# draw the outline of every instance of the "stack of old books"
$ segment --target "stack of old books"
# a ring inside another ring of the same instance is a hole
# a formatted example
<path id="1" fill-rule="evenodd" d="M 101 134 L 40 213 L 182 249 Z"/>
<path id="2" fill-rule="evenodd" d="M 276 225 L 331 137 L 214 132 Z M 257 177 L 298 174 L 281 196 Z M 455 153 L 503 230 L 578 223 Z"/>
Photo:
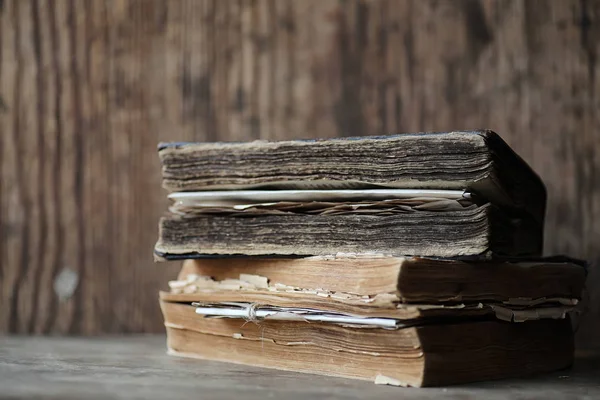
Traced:
<path id="1" fill-rule="evenodd" d="M 168 215 L 161 219 L 155 253 L 158 260 L 185 260 L 180 275 L 160 297 L 168 336 L 168 349 L 171 354 L 289 370 L 373 380 L 377 383 L 417 386 L 448 384 L 521 375 L 569 367 L 573 357 L 573 332 L 567 315 L 581 296 L 585 278 L 585 265 L 565 258 L 541 258 L 546 195 L 544 185 L 532 170 L 492 131 L 477 131 L 302 141 L 231 143 L 173 143 L 158 146 L 163 169 L 163 184 L 173 202 Z"/>

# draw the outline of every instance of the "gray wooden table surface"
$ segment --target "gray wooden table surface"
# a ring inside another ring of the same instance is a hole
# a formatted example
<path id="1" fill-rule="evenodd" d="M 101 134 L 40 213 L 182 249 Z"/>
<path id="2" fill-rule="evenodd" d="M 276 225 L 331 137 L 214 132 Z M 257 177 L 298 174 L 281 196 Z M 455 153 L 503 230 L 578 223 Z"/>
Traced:
<path id="1" fill-rule="evenodd" d="M 442 388 L 415 389 L 380 386 L 367 382 L 293 373 L 214 362 L 177 358 L 165 355 L 164 336 L 129 336 L 123 337 L 83 338 L 55 337 L 0 337 L 0 398 L 49 398 L 64 399 L 97 398 L 121 399 L 130 398 L 159 399 L 183 398 L 194 399 L 224 398 L 259 399 L 281 398 L 293 399 L 328 398 L 359 399 L 398 398 L 431 399 L 440 397 L 458 399 L 481 398 L 491 399 L 566 398 L 600 399 L 600 359 L 588 357 L 578 359 L 573 369 L 526 379 L 508 380 Z"/>

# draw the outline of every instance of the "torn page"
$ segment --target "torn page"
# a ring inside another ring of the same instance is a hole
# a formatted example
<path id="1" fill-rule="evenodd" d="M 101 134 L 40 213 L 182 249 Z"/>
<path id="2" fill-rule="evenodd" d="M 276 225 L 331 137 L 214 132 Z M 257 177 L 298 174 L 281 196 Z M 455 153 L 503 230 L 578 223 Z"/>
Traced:
<path id="1" fill-rule="evenodd" d="M 403 387 L 406 387 L 410 386 L 406 383 L 394 378 L 379 374 L 375 377 L 375 379 L 374 383 L 377 385 L 387 385 Z"/>
<path id="2" fill-rule="evenodd" d="M 510 322 L 524 322 L 529 320 L 550 319 L 564 319 L 569 312 L 573 311 L 574 307 L 565 306 L 549 307 L 543 307 L 520 309 L 513 309 L 493 304 L 488 305 L 494 311 L 496 316 L 498 319 Z"/>

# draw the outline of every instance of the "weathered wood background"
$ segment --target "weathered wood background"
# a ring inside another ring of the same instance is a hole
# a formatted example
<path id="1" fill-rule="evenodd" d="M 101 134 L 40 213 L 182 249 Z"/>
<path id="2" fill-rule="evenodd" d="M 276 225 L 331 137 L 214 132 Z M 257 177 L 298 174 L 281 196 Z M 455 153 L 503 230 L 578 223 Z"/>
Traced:
<path id="1" fill-rule="evenodd" d="M 0 331 L 26 333 L 73 333 L 154 332 L 162 330 L 156 291 L 175 275 L 178 266 L 152 263 L 157 220 L 167 204 L 160 182 L 156 143 L 168 140 L 229 140 L 303 138 L 488 127 L 497 130 L 542 176 L 550 190 L 545 244 L 547 253 L 564 253 L 600 262 L 600 72 L 599 68 L 600 2 L 591 0 L 507 1 L 388 1 L 286 0 L 252 1 L 150 0 L 144 1 L 0 0 L 0 119 L 1 123 L 0 198 Z M 600 274 L 594 265 L 589 279 L 590 300 L 579 331 L 580 347 L 599 346 L 600 316 Z"/>

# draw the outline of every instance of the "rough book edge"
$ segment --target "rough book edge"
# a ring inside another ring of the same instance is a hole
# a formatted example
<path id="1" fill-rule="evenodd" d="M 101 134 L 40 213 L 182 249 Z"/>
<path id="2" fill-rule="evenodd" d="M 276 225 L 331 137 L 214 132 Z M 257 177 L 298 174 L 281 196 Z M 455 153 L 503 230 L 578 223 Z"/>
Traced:
<path id="1" fill-rule="evenodd" d="M 201 360 L 206 361 L 225 363 L 263 369 L 290 372 L 298 374 L 306 374 L 324 377 L 329 377 L 345 379 L 352 379 L 361 381 L 372 382 L 376 384 L 381 384 L 382 378 L 387 379 L 385 384 L 394 386 L 407 387 L 411 386 L 414 387 L 421 387 L 418 385 L 410 385 L 407 383 L 402 382 L 399 386 L 391 382 L 400 382 L 402 381 L 379 374 L 374 379 L 366 377 L 361 377 L 339 374 L 332 374 L 321 372 L 316 372 L 300 371 L 290 368 L 273 367 L 265 365 L 253 365 L 241 362 L 237 362 L 232 360 L 225 360 L 209 358 L 195 353 L 181 352 L 173 349 L 167 346 L 167 355 L 171 356 Z"/>
<path id="2" fill-rule="evenodd" d="M 158 152 L 169 149 L 178 149 L 182 147 L 186 147 L 192 145 L 219 145 L 223 146 L 240 145 L 244 145 L 249 143 L 264 144 L 305 144 L 326 142 L 335 141 L 354 141 L 385 140 L 415 136 L 441 136 L 470 134 L 474 135 L 483 136 L 488 132 L 495 132 L 488 130 L 467 130 L 463 131 L 437 132 L 420 132 L 402 133 L 386 135 L 363 136 L 343 137 L 339 137 L 323 139 L 299 139 L 276 141 L 265 140 L 243 141 L 217 142 L 187 142 L 183 141 L 177 142 L 160 142 L 157 147 Z"/>
<path id="3" fill-rule="evenodd" d="M 260 140 L 248 142 L 183 142 L 161 143 L 158 146 L 159 157 L 163 160 L 163 155 L 171 153 L 192 151 L 196 148 L 202 150 L 226 148 L 251 148 L 255 147 L 274 148 L 281 146 L 317 146 L 328 143 L 340 143 L 388 141 L 392 142 L 420 137 L 460 137 L 468 141 L 480 141 L 490 156 L 490 169 L 487 174 L 474 181 L 464 182 L 457 189 L 473 188 L 474 190 L 484 192 L 490 200 L 495 199 L 498 203 L 525 210 L 535 216 L 536 220 L 543 222 L 547 199 L 546 189 L 540 177 L 523 158 L 518 155 L 498 134 L 489 129 L 442 132 L 426 132 L 406 133 L 389 135 L 342 138 L 294 140 L 276 141 Z M 516 171 L 525 175 L 535 188 L 539 198 L 536 205 L 530 201 L 520 205 L 519 194 L 504 186 L 506 179 L 510 187 L 510 174 L 496 169 L 496 163 L 509 168 L 514 167 Z M 177 191 L 176 186 L 168 185 L 168 179 L 163 179 L 163 187 L 170 191 Z M 407 181 L 399 186 L 408 186 Z"/>

